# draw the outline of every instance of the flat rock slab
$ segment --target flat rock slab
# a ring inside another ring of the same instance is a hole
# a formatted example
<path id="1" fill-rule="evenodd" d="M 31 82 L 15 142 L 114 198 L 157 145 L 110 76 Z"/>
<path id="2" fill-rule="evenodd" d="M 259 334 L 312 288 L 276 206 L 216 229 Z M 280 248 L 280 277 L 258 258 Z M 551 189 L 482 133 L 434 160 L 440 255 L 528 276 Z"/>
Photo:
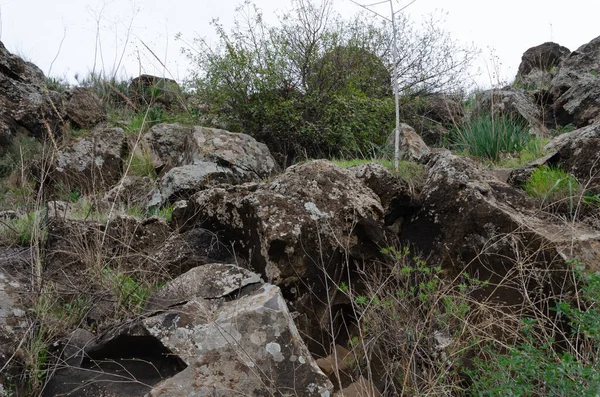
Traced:
<path id="1" fill-rule="evenodd" d="M 278 287 L 266 284 L 253 294 L 233 301 L 220 304 L 215 301 L 199 299 L 191 301 L 175 310 L 171 310 L 143 321 L 145 328 L 187 364 L 188 368 L 155 386 L 146 396 L 155 397 L 247 396 L 279 395 L 284 396 L 311 396 L 328 397 L 332 393 L 333 385 L 318 367 L 302 341 Z"/>
<path id="2" fill-rule="evenodd" d="M 233 293 L 248 285 L 262 282 L 259 275 L 250 271 L 234 265 L 220 264 L 206 264 L 192 269 L 164 286 L 158 291 L 150 297 L 146 306 L 146 310 L 154 310 L 163 309 L 176 304 L 184 303 L 198 297 L 206 299 L 212 299 L 221 298 Z"/>

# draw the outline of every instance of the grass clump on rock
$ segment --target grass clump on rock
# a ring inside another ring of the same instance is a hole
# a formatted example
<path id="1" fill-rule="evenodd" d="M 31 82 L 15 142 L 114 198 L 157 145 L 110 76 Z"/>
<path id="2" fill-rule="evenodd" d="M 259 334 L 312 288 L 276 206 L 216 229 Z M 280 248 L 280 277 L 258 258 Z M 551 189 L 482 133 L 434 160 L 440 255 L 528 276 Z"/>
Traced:
<path id="1" fill-rule="evenodd" d="M 559 168 L 543 166 L 536 169 L 529 178 L 524 187 L 525 191 L 532 197 L 544 200 L 556 201 L 571 197 L 579 191 L 580 185 L 576 178 L 571 174 Z"/>
<path id="2" fill-rule="evenodd" d="M 526 125 L 518 120 L 504 115 L 496 115 L 482 114 L 470 120 L 459 128 L 453 129 L 450 134 L 450 145 L 456 150 L 477 158 L 498 161 L 503 155 L 521 152 L 526 146 L 531 138 Z"/>

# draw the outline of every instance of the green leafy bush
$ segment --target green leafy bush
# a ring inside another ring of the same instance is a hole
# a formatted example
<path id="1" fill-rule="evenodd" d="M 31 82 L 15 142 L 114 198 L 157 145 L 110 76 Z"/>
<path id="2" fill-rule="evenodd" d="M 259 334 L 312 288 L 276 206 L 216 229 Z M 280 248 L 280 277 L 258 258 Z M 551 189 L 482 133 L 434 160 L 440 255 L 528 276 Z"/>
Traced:
<path id="1" fill-rule="evenodd" d="M 527 126 L 514 118 L 502 115 L 484 115 L 486 114 L 475 117 L 464 124 L 458 129 L 453 129 L 450 133 L 450 145 L 456 150 L 478 158 L 498 161 L 502 155 L 517 153 L 523 150 L 531 139 Z"/>

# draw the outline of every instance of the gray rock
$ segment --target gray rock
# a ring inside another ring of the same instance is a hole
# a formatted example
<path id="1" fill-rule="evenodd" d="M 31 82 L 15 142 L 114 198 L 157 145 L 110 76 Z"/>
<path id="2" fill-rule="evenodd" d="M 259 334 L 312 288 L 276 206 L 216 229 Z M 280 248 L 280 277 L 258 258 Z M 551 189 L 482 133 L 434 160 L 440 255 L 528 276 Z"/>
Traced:
<path id="1" fill-rule="evenodd" d="M 146 305 L 146 309 L 150 311 L 164 309 L 174 305 L 181 304 L 199 297 L 206 299 L 211 299 L 222 298 L 251 284 L 261 283 L 262 281 L 259 275 L 250 271 L 234 265 L 224 264 L 207 264 L 193 268 L 165 285 L 158 291 L 150 296 Z"/>
<path id="2" fill-rule="evenodd" d="M 36 66 L 8 52 L 0 41 L 0 147 L 9 144 L 13 136 L 19 133 L 33 136 L 39 139 L 46 137 L 49 130 L 56 135 L 60 135 L 64 116 L 62 96 L 55 92 L 43 89 L 45 82 L 45 77 L 42 71 Z"/>
<path id="3" fill-rule="evenodd" d="M 561 63 L 570 53 L 569 49 L 552 42 L 547 42 L 531 48 L 524 52 L 517 74 L 515 81 L 521 87 L 529 89 L 542 89 L 547 90 Z"/>
<path id="4" fill-rule="evenodd" d="M 522 121 L 530 127 L 532 133 L 544 136 L 548 136 L 548 130 L 542 121 L 543 117 L 542 113 L 532 93 L 511 87 L 506 87 L 501 89 L 494 89 L 483 92 L 477 95 L 476 103 L 474 114 L 479 115 L 500 114 L 514 118 L 515 120 Z"/>
<path id="5" fill-rule="evenodd" d="M 192 164 L 172 168 L 160 178 L 157 189 L 147 205 L 149 207 L 160 207 L 166 204 L 181 200 L 187 199 L 195 193 L 206 188 L 224 183 L 235 184 L 238 180 L 237 176 L 228 168 L 219 165 L 213 162 L 203 161 L 198 161 Z"/>
<path id="6" fill-rule="evenodd" d="M 227 131 L 203 127 L 183 127 L 177 124 L 160 124 L 152 128 L 144 137 L 154 154 L 157 168 L 162 175 L 172 168 L 185 165 L 190 165 L 209 161 L 230 169 L 241 181 L 259 181 L 270 176 L 276 171 L 276 165 L 266 145 L 258 142 L 248 135 L 239 133 L 232 133 Z"/>
<path id="7" fill-rule="evenodd" d="M 600 233 L 585 225 L 573 224 L 566 228 L 564 224 L 540 217 L 537 205 L 520 190 L 498 179 L 471 160 L 444 152 L 432 158 L 428 166 L 428 177 L 422 192 L 423 204 L 403 225 L 401 237 L 419 252 L 429 253 L 428 263 L 439 264 L 452 274 L 466 270 L 495 286 L 506 282 L 506 278 L 523 255 L 528 255 L 528 262 L 543 269 L 552 268 L 556 278 L 549 281 L 549 288 L 563 288 L 564 276 L 558 269 L 565 269 L 565 262 L 577 257 L 583 258 L 590 263 L 600 263 Z M 481 298 L 497 299 L 504 302 L 519 304 L 521 297 L 516 295 L 513 288 L 504 287 L 496 289 L 481 289 Z M 484 295 L 492 292 L 494 297 Z"/>
<path id="8" fill-rule="evenodd" d="M 83 129 L 88 129 L 93 127 L 105 120 L 107 116 L 101 101 L 90 88 L 78 87 L 72 89 L 67 93 L 66 116 L 72 122 L 75 127 Z"/>
<path id="9" fill-rule="evenodd" d="M 555 100 L 553 108 L 557 124 L 562 125 L 573 124 L 578 127 L 583 127 L 594 122 L 600 121 L 600 36 L 567 55 L 561 64 L 557 74 L 552 80 L 550 90 Z"/>
<path id="10" fill-rule="evenodd" d="M 70 188 L 78 188 L 83 194 L 96 193 L 110 188 L 120 180 L 122 171 L 122 156 L 126 143 L 123 130 L 118 128 L 94 130 L 90 137 L 82 137 L 66 148 L 60 151 L 52 175 L 53 179 L 64 184 Z"/>
<path id="11" fill-rule="evenodd" d="M 133 104 L 139 108 L 147 106 L 159 106 L 165 109 L 174 110 L 180 110 L 183 106 L 183 93 L 176 81 L 171 79 L 144 74 L 133 79 L 128 87 L 129 96 Z"/>
<path id="12" fill-rule="evenodd" d="M 400 123 L 399 145 L 400 159 L 403 160 L 418 162 L 425 156 L 430 153 L 429 147 L 425 144 L 423 140 L 416 132 L 414 128 L 404 123 Z M 389 158 L 393 160 L 394 158 L 395 144 L 395 129 L 389 136 L 386 143 L 386 153 Z"/>
<path id="13" fill-rule="evenodd" d="M 148 393 L 147 397 L 170 396 L 198 397 L 203 396 L 233 396 L 241 394 L 248 396 L 262 396 L 266 394 L 289 396 L 330 396 L 334 386 L 320 370 L 304 344 L 296 328 L 279 289 L 275 286 L 266 284 L 253 294 L 231 302 L 226 302 L 219 305 L 207 300 L 194 300 L 174 310 L 143 320 L 145 328 L 168 348 L 184 360 L 188 367 L 174 376 L 159 383 Z"/>

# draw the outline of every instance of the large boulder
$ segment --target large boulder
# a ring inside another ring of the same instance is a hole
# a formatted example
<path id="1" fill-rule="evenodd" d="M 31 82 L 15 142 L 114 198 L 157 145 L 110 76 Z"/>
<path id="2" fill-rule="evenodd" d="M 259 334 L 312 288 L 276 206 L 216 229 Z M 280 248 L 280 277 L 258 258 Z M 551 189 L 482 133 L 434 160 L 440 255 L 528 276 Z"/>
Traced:
<path id="1" fill-rule="evenodd" d="M 558 167 L 574 175 L 587 192 L 593 195 L 600 194 L 600 122 L 558 136 L 548 143 L 544 149 L 546 155 L 539 159 L 534 160 L 524 167 L 512 171 L 509 180 L 513 185 L 520 186 L 525 184 L 533 172 L 540 166 Z"/>
<path id="2" fill-rule="evenodd" d="M 549 133 L 544 121 L 544 115 L 538 105 L 538 100 L 533 93 L 528 92 L 512 87 L 506 87 L 501 89 L 493 89 L 485 91 L 477 95 L 474 113 L 476 115 L 487 116 L 491 114 L 499 114 L 510 117 L 529 126 L 533 134 L 545 136 Z"/>
<path id="3" fill-rule="evenodd" d="M 547 42 L 537 46 L 532 47 L 525 51 L 518 69 L 516 80 L 518 86 L 530 89 L 545 89 L 549 88 L 551 80 L 555 75 L 561 63 L 570 53 L 569 49 L 552 42 Z"/>
<path id="4" fill-rule="evenodd" d="M 64 393 L 72 396 L 107 395 L 116 397 L 133 395 L 162 396 L 262 396 L 266 395 L 321 396 L 331 395 L 333 386 L 326 376 L 321 372 L 302 341 L 279 289 L 272 285 L 262 283 L 258 275 L 232 265 L 211 265 L 206 268 L 196 268 L 167 284 L 150 300 L 155 303 L 160 302 L 163 310 L 105 333 L 93 340 L 89 340 L 80 349 L 79 360 L 71 360 L 70 365 L 56 371 L 45 390 L 46 397 Z"/>
<path id="5" fill-rule="evenodd" d="M 336 291 L 333 286 L 347 279 L 359 265 L 380 257 L 380 248 L 385 245 L 384 214 L 379 197 L 349 171 L 323 160 L 291 166 L 282 174 L 263 184 L 247 184 L 207 189 L 196 194 L 180 212 L 174 212 L 174 222 L 189 227 L 196 225 L 217 232 L 222 242 L 231 247 L 238 256 L 248 259 L 252 268 L 260 272 L 268 282 L 281 286 L 293 309 L 301 314 L 298 325 L 309 336 L 311 351 L 322 352 L 323 346 L 328 346 L 328 310 L 339 311 L 346 302 L 338 302 L 329 306 L 323 304 L 322 297 Z"/>
<path id="6" fill-rule="evenodd" d="M 186 198 L 196 191 L 223 183 L 235 184 L 244 182 L 259 181 L 269 177 L 277 171 L 276 164 L 267 147 L 246 134 L 234 133 L 223 130 L 201 127 L 184 127 L 177 124 L 160 124 L 152 128 L 144 137 L 153 157 L 156 170 L 161 177 L 151 205 L 156 206 Z"/>
<path id="7" fill-rule="evenodd" d="M 78 87 L 72 89 L 67 93 L 66 116 L 76 128 L 87 129 L 94 127 L 101 122 L 106 119 L 106 112 L 104 109 L 101 101 L 90 88 Z"/>
<path id="8" fill-rule="evenodd" d="M 373 240 L 360 235 L 372 226 L 377 230 L 384 214 L 379 198 L 349 171 L 343 169 L 327 161 L 319 160 L 290 167 L 281 175 L 262 185 L 243 185 L 226 188 L 215 188 L 199 192 L 194 196 L 191 210 L 200 226 L 217 231 L 244 256 L 249 257 L 254 268 L 262 272 L 268 281 L 280 285 L 294 284 L 301 280 L 311 283 L 321 278 L 325 267 L 334 272 L 342 251 L 358 254 L 358 245 L 365 249 Z M 360 249 L 362 254 L 369 255 L 373 253 Z"/>
<path id="9" fill-rule="evenodd" d="M 184 105 L 183 93 L 176 81 L 171 79 L 143 74 L 132 80 L 128 87 L 128 94 L 133 104 L 139 108 L 146 106 L 159 106 L 163 108 L 171 110 L 180 108 Z"/>
<path id="10" fill-rule="evenodd" d="M 554 98 L 554 108 L 557 124 L 564 125 L 573 124 L 577 127 L 582 127 L 600 120 L 600 37 L 597 37 L 568 55 L 562 62 L 556 75 L 552 80 L 550 90 Z"/>
<path id="11" fill-rule="evenodd" d="M 122 156 L 126 148 L 126 142 L 124 131 L 118 127 L 108 129 L 97 129 L 92 131 L 91 135 L 79 138 L 59 152 L 52 175 L 54 180 L 63 184 L 71 189 L 77 188 L 81 193 L 96 193 L 106 190 L 116 184 L 121 178 L 123 166 Z"/>
<path id="12" fill-rule="evenodd" d="M 456 156 L 447 152 L 432 156 L 428 164 L 428 177 L 422 192 L 423 205 L 404 223 L 401 233 L 402 239 L 419 252 L 429 255 L 429 262 L 440 265 L 451 274 L 460 274 L 465 268 L 481 279 L 490 281 L 491 288 L 481 290 L 495 294 L 491 298 L 505 302 L 519 304 L 521 299 L 508 284 L 511 280 L 510 273 L 519 270 L 522 258 L 527 258 L 528 266 L 539 267 L 541 273 L 550 275 L 544 288 L 563 288 L 565 263 L 575 258 L 583 258 L 591 264 L 600 263 L 600 233 L 584 225 L 569 224 L 569 228 L 552 218 L 546 219 L 540 216 L 537 206 L 520 190 L 500 180 L 470 159 Z M 543 271 L 553 268 L 553 273 Z"/>
<path id="13" fill-rule="evenodd" d="M 173 168 L 163 175 L 158 182 L 158 189 L 155 190 L 151 200 L 147 203 L 148 207 L 159 207 L 164 204 L 187 199 L 198 191 L 224 183 L 227 184 L 236 184 L 239 180 L 231 169 L 221 166 L 213 162 L 205 161 Z"/>
<path id="14" fill-rule="evenodd" d="M 63 100 L 60 94 L 43 88 L 45 83 L 45 77 L 42 71 L 36 66 L 10 53 L 0 41 L 0 148 L 8 144 L 14 135 L 20 133 L 33 136 L 39 139 L 47 137 L 49 132 L 59 136 L 63 122 Z"/>

